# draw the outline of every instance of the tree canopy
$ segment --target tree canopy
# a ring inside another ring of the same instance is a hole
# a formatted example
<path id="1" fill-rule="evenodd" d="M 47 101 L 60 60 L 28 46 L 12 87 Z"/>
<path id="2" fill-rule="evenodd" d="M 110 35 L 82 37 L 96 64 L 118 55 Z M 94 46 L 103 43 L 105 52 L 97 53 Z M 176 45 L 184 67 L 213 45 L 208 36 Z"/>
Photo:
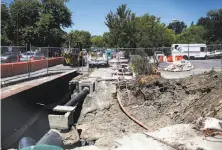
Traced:
<path id="1" fill-rule="evenodd" d="M 135 24 L 136 24 L 135 19 L 135 14 L 130 11 L 132 10 L 128 9 L 127 10 L 127 5 L 125 4 L 118 7 L 115 13 L 111 11 L 106 17 L 106 21 L 105 23 L 109 29 L 109 36 L 113 47 L 136 47 L 136 43 L 135 38 L 136 29 Z"/>
<path id="2" fill-rule="evenodd" d="M 201 26 L 205 27 L 206 33 L 206 41 L 209 43 L 221 43 L 222 41 L 222 9 L 217 9 L 219 10 L 212 10 L 207 13 L 207 17 L 201 17 L 198 21 L 197 25 L 201 25 Z"/>
<path id="3" fill-rule="evenodd" d="M 105 46 L 104 43 L 103 36 L 92 36 L 91 38 L 92 46 L 97 47 L 104 47 Z"/>
<path id="4" fill-rule="evenodd" d="M 175 21 L 167 25 L 161 22 L 161 18 L 147 13 L 140 16 L 138 16 L 129 9 L 126 4 L 121 5 L 114 11 L 110 11 L 105 18 L 105 25 L 108 27 L 109 31 L 104 33 L 102 36 L 91 36 L 89 31 L 72 30 L 69 34 L 62 29 L 70 27 L 73 25 L 70 11 L 66 5 L 67 0 L 46 0 L 42 1 L 34 0 L 14 0 L 8 5 L 2 3 L 1 6 L 1 41 L 2 45 L 21 45 L 30 44 L 34 46 L 65 46 L 78 47 L 76 42 L 84 42 L 86 47 L 94 46 L 95 47 L 117 47 L 134 48 L 141 47 L 145 48 L 152 47 L 167 47 L 174 43 L 205 43 L 209 44 L 218 43 L 222 43 L 222 9 L 214 10 L 210 10 L 205 17 L 201 17 L 195 25 L 193 20 L 189 27 L 182 21 Z"/>
<path id="5" fill-rule="evenodd" d="M 176 43 L 186 44 L 193 43 L 203 43 L 207 42 L 205 40 L 206 31 L 204 27 L 202 26 L 193 26 L 195 25 L 191 26 L 187 29 L 182 32 L 182 33 L 177 35 L 176 38 Z"/>
<path id="6" fill-rule="evenodd" d="M 171 23 L 168 25 L 168 28 L 173 30 L 175 33 L 176 34 L 180 34 L 183 30 L 187 28 L 187 26 L 183 21 L 179 22 L 181 21 L 175 21 Z"/>
<path id="7" fill-rule="evenodd" d="M 8 36 L 6 40 L 3 36 L 1 39 L 2 43 L 7 43 L 13 45 L 18 45 L 31 44 L 37 46 L 60 46 L 65 41 L 62 37 L 64 33 L 61 27 L 68 27 L 72 26 L 71 13 L 65 5 L 64 0 L 47 0 L 42 2 L 34 0 L 14 0 L 8 7 L 1 5 L 5 8 L 2 10 L 2 14 L 4 14 L 3 22 L 5 22 L 2 29 L 4 28 L 3 32 L 7 32 L 3 34 Z"/>

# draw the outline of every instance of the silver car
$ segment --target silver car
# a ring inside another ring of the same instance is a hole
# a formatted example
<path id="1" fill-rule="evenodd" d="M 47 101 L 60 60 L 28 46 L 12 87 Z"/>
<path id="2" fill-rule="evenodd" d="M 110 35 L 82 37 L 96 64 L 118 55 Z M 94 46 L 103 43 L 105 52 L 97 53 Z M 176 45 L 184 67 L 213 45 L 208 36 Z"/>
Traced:
<path id="1" fill-rule="evenodd" d="M 209 58 L 218 58 L 222 57 L 222 50 L 215 50 L 211 52 L 206 56 Z"/>
<path id="2" fill-rule="evenodd" d="M 28 51 L 30 52 L 23 53 L 20 59 L 21 62 L 34 60 L 38 60 L 45 59 L 44 53 L 43 55 L 41 52 L 37 51 L 37 52 Z"/>
<path id="3" fill-rule="evenodd" d="M 21 53 L 19 52 L 12 52 L 14 51 L 10 52 L 9 51 L 4 53 L 1 55 L 1 63 L 10 63 L 19 62 L 20 61 Z"/>

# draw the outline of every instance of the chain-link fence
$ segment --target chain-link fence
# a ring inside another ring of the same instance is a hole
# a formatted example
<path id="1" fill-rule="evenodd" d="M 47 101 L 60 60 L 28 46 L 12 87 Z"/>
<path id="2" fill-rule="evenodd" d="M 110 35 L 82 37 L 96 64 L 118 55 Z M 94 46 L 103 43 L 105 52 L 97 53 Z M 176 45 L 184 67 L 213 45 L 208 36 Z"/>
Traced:
<path id="1" fill-rule="evenodd" d="M 55 66 L 62 63 L 62 52 L 64 48 L 58 47 L 37 47 L 29 46 L 29 48 L 26 44 L 26 46 L 1 46 L 1 81 L 2 85 L 13 81 L 16 82 L 16 81 L 25 79 L 29 78 L 33 78 L 62 72 L 63 71 L 57 70 L 57 72 L 50 72 L 50 67 Z"/>
<path id="2" fill-rule="evenodd" d="M 73 70 L 77 70 L 84 71 L 83 67 L 87 64 L 87 49 L 83 49 L 83 55 L 80 54 L 80 48 L 75 48 L 53 47 L 39 47 L 29 46 L 1 46 L 1 78 L 2 84 L 9 82 L 14 81 L 30 78 L 30 79 L 36 77 L 65 72 Z"/>
<path id="3" fill-rule="evenodd" d="M 47 75 L 52 72 L 57 73 L 61 72 L 65 70 L 69 70 L 74 69 L 82 71 L 87 70 L 89 60 L 89 56 L 91 60 L 92 53 L 94 58 L 108 58 L 106 51 L 108 50 L 112 51 L 112 58 L 116 58 L 117 54 L 122 53 L 125 58 L 129 58 L 130 55 L 141 55 L 142 50 L 148 58 L 149 57 L 151 61 L 155 62 L 157 61 L 154 56 L 158 55 L 171 56 L 172 54 L 173 47 L 164 47 L 142 48 L 103 48 L 95 49 L 83 48 L 82 54 L 80 54 L 80 48 L 74 48 L 52 47 L 39 47 L 29 46 L 1 46 L 1 66 L 2 76 L 1 74 L 2 81 L 6 82 L 8 80 L 12 80 L 20 78 L 28 78 L 40 75 Z M 217 59 L 217 64 L 221 59 L 221 68 L 222 66 L 222 44 L 217 44 L 213 45 L 208 45 L 205 49 L 207 59 Z M 195 53 L 201 52 L 202 50 L 200 46 L 199 50 L 195 50 Z M 191 47 L 189 50 L 193 51 Z M 214 64 L 210 65 L 214 67 Z"/>

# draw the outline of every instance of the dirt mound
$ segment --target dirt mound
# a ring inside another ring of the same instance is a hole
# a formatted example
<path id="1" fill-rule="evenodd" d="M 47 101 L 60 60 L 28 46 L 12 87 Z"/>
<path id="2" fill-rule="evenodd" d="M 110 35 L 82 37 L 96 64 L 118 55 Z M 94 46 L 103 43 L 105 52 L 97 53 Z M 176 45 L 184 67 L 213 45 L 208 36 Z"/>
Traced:
<path id="1" fill-rule="evenodd" d="M 151 82 L 141 85 L 139 85 L 132 81 L 127 84 L 129 90 L 127 93 L 122 82 L 122 102 L 123 104 L 133 116 L 140 120 L 149 127 L 153 129 L 169 125 L 180 123 L 189 123 L 196 119 L 200 116 L 208 116 L 217 118 L 222 119 L 222 72 L 211 71 L 210 72 L 195 76 L 192 76 L 188 78 L 177 80 L 157 79 Z"/>
<path id="2" fill-rule="evenodd" d="M 127 83 L 121 81 L 120 88 L 121 94 L 119 95 L 123 104 L 125 109 L 134 117 L 146 125 L 151 130 L 153 130 L 170 125 L 181 123 L 189 123 L 195 120 L 200 116 L 210 116 L 222 119 L 222 72 L 218 73 L 213 71 L 201 75 L 189 77 L 189 78 L 177 80 L 155 79 L 147 83 L 135 81 L 136 80 L 128 80 Z M 96 91 L 90 96 L 86 98 L 83 104 L 80 117 L 76 126 L 80 134 L 80 139 L 87 142 L 100 147 L 108 147 L 110 148 L 114 146 L 114 140 L 128 134 L 144 132 L 145 130 L 126 116 L 122 111 L 116 98 L 116 85 L 110 81 L 103 81 L 96 83 Z M 127 84 L 128 91 L 125 89 Z"/>

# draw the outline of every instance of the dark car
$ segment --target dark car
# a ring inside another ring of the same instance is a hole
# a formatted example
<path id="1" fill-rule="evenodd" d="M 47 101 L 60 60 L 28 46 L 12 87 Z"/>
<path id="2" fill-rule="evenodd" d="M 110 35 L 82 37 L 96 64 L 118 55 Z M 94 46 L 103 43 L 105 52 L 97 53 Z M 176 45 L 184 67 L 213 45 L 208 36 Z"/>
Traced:
<path id="1" fill-rule="evenodd" d="M 19 62 L 20 61 L 21 53 L 22 52 L 6 52 L 2 54 L 1 57 L 1 63 L 8 63 Z"/>

